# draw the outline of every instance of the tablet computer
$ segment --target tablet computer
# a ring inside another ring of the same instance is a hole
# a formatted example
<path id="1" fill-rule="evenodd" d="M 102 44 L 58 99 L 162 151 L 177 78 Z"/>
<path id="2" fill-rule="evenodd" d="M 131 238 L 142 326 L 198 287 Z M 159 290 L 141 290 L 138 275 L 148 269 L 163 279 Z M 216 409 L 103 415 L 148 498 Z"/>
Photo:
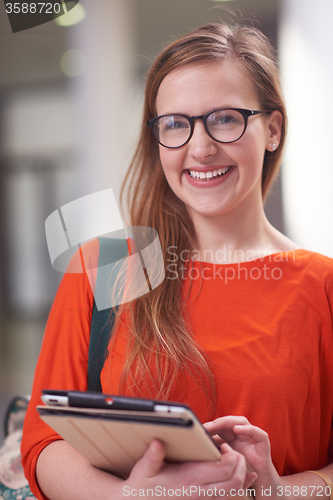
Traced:
<path id="1" fill-rule="evenodd" d="M 175 462 L 196 461 L 219 461 L 221 452 L 199 421 L 191 409 L 185 405 L 177 403 L 108 395 L 93 392 L 44 390 L 42 396 L 45 406 L 36 407 L 41 419 L 59 434 L 96 467 L 123 477 L 127 477 L 135 463 L 142 457 L 152 440 L 156 438 L 164 443 L 166 450 L 166 460 Z"/>

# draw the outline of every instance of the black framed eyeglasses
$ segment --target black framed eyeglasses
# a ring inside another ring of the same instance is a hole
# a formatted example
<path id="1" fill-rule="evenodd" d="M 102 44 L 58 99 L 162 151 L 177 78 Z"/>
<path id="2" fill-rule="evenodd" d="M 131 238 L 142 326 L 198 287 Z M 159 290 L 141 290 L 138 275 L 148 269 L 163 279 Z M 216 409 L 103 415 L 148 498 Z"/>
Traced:
<path id="1" fill-rule="evenodd" d="M 193 134 L 195 120 L 201 119 L 208 134 L 213 140 L 222 143 L 232 143 L 238 141 L 245 133 L 247 126 L 249 117 L 264 113 L 270 113 L 271 111 L 250 110 L 239 108 L 225 108 L 212 111 L 204 115 L 190 117 L 190 116 L 179 114 L 171 114 L 158 116 L 147 121 L 147 124 L 151 129 L 157 141 L 163 146 L 167 148 L 179 148 L 186 144 L 191 138 Z"/>

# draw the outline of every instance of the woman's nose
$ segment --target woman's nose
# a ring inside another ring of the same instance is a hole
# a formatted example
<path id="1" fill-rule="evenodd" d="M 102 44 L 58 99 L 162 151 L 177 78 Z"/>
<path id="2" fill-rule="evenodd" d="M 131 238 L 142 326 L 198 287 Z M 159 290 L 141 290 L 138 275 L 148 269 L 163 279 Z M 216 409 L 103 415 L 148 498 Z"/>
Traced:
<path id="1" fill-rule="evenodd" d="M 193 134 L 188 144 L 188 153 L 194 158 L 201 161 L 208 157 L 213 156 L 217 151 L 217 143 L 208 134 L 202 121 L 196 120 L 194 124 Z"/>

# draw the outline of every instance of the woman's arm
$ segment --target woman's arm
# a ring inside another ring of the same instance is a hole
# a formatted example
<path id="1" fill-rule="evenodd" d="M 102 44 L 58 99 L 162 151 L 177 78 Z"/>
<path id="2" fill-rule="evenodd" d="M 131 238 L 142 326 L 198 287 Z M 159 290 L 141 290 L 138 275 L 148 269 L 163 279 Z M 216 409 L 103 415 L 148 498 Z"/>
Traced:
<path id="1" fill-rule="evenodd" d="M 31 489 L 35 496 L 41 498 L 36 481 L 36 463 L 41 451 L 53 441 L 59 441 L 60 436 L 41 420 L 35 406 L 42 405 L 41 394 L 43 389 L 76 390 L 87 391 L 87 373 L 91 320 L 93 304 L 93 293 L 85 273 L 67 273 L 63 277 L 50 312 L 36 369 L 31 397 L 24 422 L 23 435 L 21 446 L 23 467 Z M 92 256 L 98 255 L 99 246 L 98 241 L 88 242 Z"/>
<path id="2" fill-rule="evenodd" d="M 38 458 L 36 473 L 39 487 L 50 500 L 90 500 L 94 498 L 101 500 L 118 500 L 135 496 L 161 496 L 165 498 L 174 497 L 198 499 L 210 490 L 223 491 L 225 496 L 233 489 L 247 488 L 257 475 L 246 471 L 246 462 L 243 456 L 225 444 L 222 447 L 221 460 L 214 462 L 197 462 L 178 464 L 168 464 L 164 463 L 165 451 L 164 446 L 157 440 L 153 441 L 143 457 L 135 465 L 128 479 L 123 480 L 94 467 L 65 441 L 58 440 L 52 443 L 43 450 Z M 168 489 L 173 491 L 168 495 Z"/>
<path id="3" fill-rule="evenodd" d="M 120 488 L 121 480 L 109 474 L 94 467 L 81 455 L 65 441 L 59 440 L 53 442 L 44 448 L 40 454 L 37 462 L 36 473 L 37 481 L 42 492 L 51 500 L 90 500 L 95 498 L 100 500 L 113 498 L 117 500 L 123 497 L 120 491 L 117 497 L 117 493 Z"/>

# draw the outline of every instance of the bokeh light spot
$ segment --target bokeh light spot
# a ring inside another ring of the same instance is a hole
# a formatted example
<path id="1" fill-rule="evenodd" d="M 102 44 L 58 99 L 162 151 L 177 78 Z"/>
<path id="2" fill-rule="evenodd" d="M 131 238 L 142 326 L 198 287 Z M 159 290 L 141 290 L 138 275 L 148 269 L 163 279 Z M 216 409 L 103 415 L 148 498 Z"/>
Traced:
<path id="1" fill-rule="evenodd" d="M 86 70 L 88 65 L 87 63 L 87 59 L 85 55 L 82 51 L 71 49 L 64 53 L 61 58 L 60 65 L 63 72 L 69 77 L 75 77 L 83 74 Z"/>

